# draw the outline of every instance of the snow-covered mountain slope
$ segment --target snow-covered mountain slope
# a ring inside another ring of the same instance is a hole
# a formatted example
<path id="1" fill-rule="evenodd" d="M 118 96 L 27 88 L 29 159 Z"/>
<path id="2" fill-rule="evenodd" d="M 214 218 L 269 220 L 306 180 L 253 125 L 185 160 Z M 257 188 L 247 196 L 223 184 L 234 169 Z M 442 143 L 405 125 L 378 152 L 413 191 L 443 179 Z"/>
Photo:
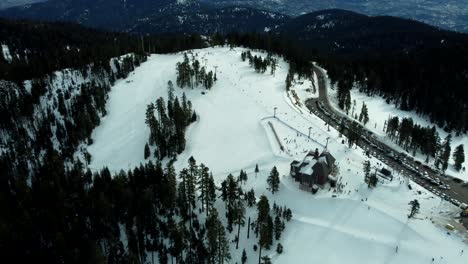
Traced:
<path id="1" fill-rule="evenodd" d="M 119 58 L 114 58 L 108 61 L 106 65 L 89 65 L 78 68 L 70 68 L 56 71 L 43 77 L 25 81 L 21 84 L 8 81 L 0 80 L 0 113 L 1 117 L 0 134 L 0 153 L 14 157 L 11 161 L 11 166 L 24 169 L 25 165 L 31 172 L 41 159 L 45 149 L 53 148 L 62 155 L 63 159 L 69 161 L 79 143 L 87 140 L 93 128 L 98 125 L 100 116 L 105 115 L 104 107 L 107 99 L 107 93 L 116 78 L 122 78 L 128 74 L 130 67 L 134 67 L 134 55 L 126 55 Z"/>
<path id="2" fill-rule="evenodd" d="M 248 171 L 248 180 L 244 189 L 254 188 L 256 195 L 266 194 L 270 200 L 291 208 L 294 216 L 283 234 L 284 253 L 279 255 L 272 250 L 263 251 L 276 263 L 416 263 L 430 263 L 434 257 L 437 263 L 464 263 L 468 261 L 468 254 L 460 254 L 466 246 L 457 230 L 448 236 L 443 226 L 447 223 L 455 224 L 452 217 L 458 210 L 411 182 L 413 189 L 409 191 L 405 178 L 398 174 L 393 182 L 381 181 L 376 189 L 367 189 L 362 171 L 362 164 L 366 159 L 362 149 L 349 148 L 341 143 L 342 139 L 336 130 L 328 131 L 322 120 L 310 114 L 304 106 L 291 103 L 292 94 L 285 91 L 285 80 L 289 66 L 280 58 L 275 75 L 256 73 L 241 57 L 242 48 L 217 47 L 194 51 L 209 70 L 216 70 L 218 80 L 209 92 L 202 88 L 184 89 L 176 88 L 176 96 L 184 91 L 196 110 L 199 118 L 186 132 L 187 144 L 184 152 L 179 155 L 175 165 L 178 170 L 185 167 L 190 156 L 209 167 L 218 184 L 230 173 L 237 175 L 241 169 Z M 143 149 L 150 132 L 145 123 L 145 110 L 147 104 L 167 95 L 167 82 L 176 80 L 175 64 L 183 59 L 183 53 L 166 55 L 153 55 L 125 80 L 119 81 L 111 89 L 106 109 L 108 114 L 92 134 L 93 144 L 87 149 L 93 156 L 90 166 L 95 171 L 107 165 L 113 171 L 126 170 L 144 162 Z M 344 185 L 343 191 L 334 192 L 327 188 L 322 189 L 315 195 L 299 189 L 298 185 L 289 175 L 289 164 L 294 159 L 301 159 L 307 150 L 322 149 L 329 137 L 328 149 L 338 161 L 340 182 Z M 243 247 L 248 252 L 248 263 L 257 263 L 258 253 L 252 250 L 256 237 L 251 235 L 249 240 L 243 230 L 238 251 L 231 245 L 233 261 L 239 261 Z M 273 166 L 277 166 L 281 176 L 280 191 L 274 195 L 266 190 L 266 178 Z M 408 201 L 418 199 L 421 204 L 421 213 L 414 219 L 408 220 Z M 285 151 L 282 151 L 271 127 L 275 130 Z M 255 164 L 259 164 L 260 172 L 257 176 L 254 172 Z M 372 166 L 379 166 L 378 162 L 372 158 Z M 302 91 L 302 85 L 291 87 Z M 311 138 L 306 137 L 310 126 Z M 256 51 L 255 55 L 267 56 Z M 277 119 L 272 117 L 276 109 Z"/>

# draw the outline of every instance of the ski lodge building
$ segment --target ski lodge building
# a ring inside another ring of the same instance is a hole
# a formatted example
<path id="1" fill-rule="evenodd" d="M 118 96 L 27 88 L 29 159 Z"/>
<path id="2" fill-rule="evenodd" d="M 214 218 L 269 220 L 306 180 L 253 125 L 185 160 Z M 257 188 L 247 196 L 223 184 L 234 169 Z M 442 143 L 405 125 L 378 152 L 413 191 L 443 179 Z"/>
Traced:
<path id="1" fill-rule="evenodd" d="M 304 158 L 302 161 L 294 160 L 290 165 L 290 174 L 295 180 L 299 182 L 301 188 L 315 193 L 319 187 L 323 187 L 328 181 L 333 187 L 336 183 L 336 178 L 330 174 L 333 169 L 335 163 L 335 159 L 329 152 L 325 150 L 319 155 L 318 149 L 316 149 L 315 152 L 310 151 Z"/>

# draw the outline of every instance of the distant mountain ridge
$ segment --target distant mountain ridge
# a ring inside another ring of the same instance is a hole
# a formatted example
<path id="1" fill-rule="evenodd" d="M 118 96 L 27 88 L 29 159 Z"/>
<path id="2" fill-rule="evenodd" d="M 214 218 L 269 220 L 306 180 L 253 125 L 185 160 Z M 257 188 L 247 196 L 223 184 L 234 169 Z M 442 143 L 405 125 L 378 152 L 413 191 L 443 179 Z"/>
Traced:
<path id="1" fill-rule="evenodd" d="M 379 16 L 373 17 L 355 13 L 350 11 L 335 9 L 318 11 L 297 17 L 288 21 L 276 30 L 277 33 L 283 35 L 319 49 L 329 52 L 345 54 L 368 52 L 378 52 L 382 53 L 396 51 L 403 51 L 418 48 L 436 48 L 451 45 L 464 44 L 468 44 L 468 35 L 440 29 L 417 21 L 388 16 Z"/>
<path id="2" fill-rule="evenodd" d="M 0 10 L 0 16 L 11 18 L 22 18 L 47 21 L 64 21 L 76 23 L 92 27 L 118 31 L 126 31 L 138 21 L 164 15 L 168 15 L 176 13 L 195 12 L 200 9 L 199 1 L 161 0 L 156 1 L 152 0 L 50 0 L 45 2 L 11 8 L 4 10 Z"/>
<path id="3" fill-rule="evenodd" d="M 439 47 L 452 44 L 468 44 L 467 35 L 448 31 L 412 20 L 386 16 L 369 16 L 339 9 L 333 9 L 318 11 L 296 17 L 292 17 L 278 13 L 252 8 L 235 6 L 220 8 L 198 0 L 50 0 L 49 1 L 0 11 L 0 17 L 13 18 L 21 18 L 50 21 L 65 21 L 107 30 L 142 34 L 179 33 L 196 33 L 206 35 L 215 33 L 244 32 L 268 32 L 274 35 L 281 35 L 293 40 L 301 42 L 309 47 L 324 51 L 345 54 L 356 54 L 366 52 L 387 52 L 408 50 L 419 47 Z"/>
<path id="4" fill-rule="evenodd" d="M 3 0 L 1 1 L 0 2 L 0 9 L 4 9 L 16 6 L 20 6 L 24 5 L 31 4 L 39 2 L 43 2 L 47 0 Z"/>
<path id="5" fill-rule="evenodd" d="M 372 16 L 394 16 L 412 19 L 427 23 L 441 28 L 453 30 L 461 32 L 468 32 L 468 0 L 447 0 L 443 1 L 437 0 L 394 0 L 390 1 L 372 0 L 336 0 L 332 1 L 328 0 L 200 0 L 204 3 L 209 3 L 217 7 L 233 6 L 234 5 L 262 9 L 285 14 L 291 16 L 297 16 L 316 11 L 330 9 L 343 9 L 361 13 Z"/>
<path id="6" fill-rule="evenodd" d="M 0 16 L 8 18 L 22 18 L 47 21 L 64 21 L 81 24 L 86 26 L 114 31 L 148 33 L 183 32 L 194 32 L 201 33 L 237 31 L 263 31 L 275 28 L 282 24 L 288 17 L 280 14 L 249 8 L 230 7 L 213 9 L 209 4 L 201 3 L 197 0 L 66 0 L 50 0 L 46 2 L 0 10 Z"/>

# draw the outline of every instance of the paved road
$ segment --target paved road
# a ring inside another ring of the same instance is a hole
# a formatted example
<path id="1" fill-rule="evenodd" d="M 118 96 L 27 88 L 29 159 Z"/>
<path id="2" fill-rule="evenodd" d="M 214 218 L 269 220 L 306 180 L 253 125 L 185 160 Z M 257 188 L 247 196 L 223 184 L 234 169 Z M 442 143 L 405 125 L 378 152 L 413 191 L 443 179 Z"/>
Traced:
<path id="1" fill-rule="evenodd" d="M 457 179 L 449 176 L 442 176 L 440 173 L 426 165 L 414 160 L 411 156 L 406 153 L 401 153 L 377 139 L 369 130 L 364 130 L 363 134 L 357 144 L 370 155 L 375 157 L 393 170 L 393 175 L 403 175 L 408 177 L 418 184 L 432 192 L 438 196 L 458 206 L 463 203 L 468 204 L 468 186 Z M 319 99 L 307 99 L 306 105 L 310 111 L 314 113 L 330 125 L 338 129 L 342 121 L 346 128 L 351 124 L 351 120 L 348 116 L 334 110 L 329 101 L 323 72 L 315 66 L 314 70 L 318 77 L 319 85 L 318 83 Z"/>

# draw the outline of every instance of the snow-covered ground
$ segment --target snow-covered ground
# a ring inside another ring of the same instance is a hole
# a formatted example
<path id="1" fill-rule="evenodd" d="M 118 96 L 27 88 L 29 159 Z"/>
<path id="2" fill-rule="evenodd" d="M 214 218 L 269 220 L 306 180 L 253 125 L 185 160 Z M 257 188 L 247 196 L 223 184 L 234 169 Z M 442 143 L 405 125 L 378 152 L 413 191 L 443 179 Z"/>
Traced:
<path id="1" fill-rule="evenodd" d="M 366 159 L 361 149 L 350 149 L 342 144 L 337 131 L 332 128 L 329 132 L 321 119 L 309 114 L 302 104 L 297 105 L 291 94 L 286 93 L 284 80 L 288 71 L 288 64 L 281 59 L 275 75 L 256 73 L 247 63 L 241 61 L 240 54 L 245 49 L 220 47 L 193 51 L 201 58 L 206 58 L 207 67 L 209 71 L 216 66 L 218 81 L 211 90 L 202 96 L 203 89 L 176 89 L 178 95 L 185 91 L 200 119 L 190 126 L 186 134 L 188 145 L 175 164 L 178 170 L 185 166 L 189 157 L 194 156 L 197 162 L 206 164 L 213 173 L 218 184 L 230 173 L 237 176 L 242 168 L 247 171 L 249 179 L 244 187 L 245 191 L 253 187 L 257 196 L 266 194 L 271 202 L 291 208 L 294 216 L 282 236 L 283 254 L 277 255 L 274 249 L 262 252 L 271 256 L 274 263 L 430 263 L 435 258 L 434 263 L 468 263 L 468 250 L 461 234 L 456 231 L 448 235 L 443 226 L 447 223 L 454 223 L 451 216 L 458 212 L 456 208 L 413 184 L 413 191 L 407 188 L 404 180 L 398 176 L 393 182 L 381 182 L 376 189 L 369 190 L 363 180 L 362 164 Z M 113 172 L 131 168 L 143 162 L 143 150 L 149 135 L 149 130 L 144 122 L 146 105 L 161 96 L 166 97 L 168 80 L 176 81 L 175 64 L 182 60 L 182 53 L 167 55 L 153 55 L 125 80 L 120 81 L 112 88 L 107 106 L 107 115 L 92 135 L 94 142 L 88 149 L 92 156 L 91 168 L 98 169 L 107 165 Z M 299 189 L 298 184 L 288 176 L 290 162 L 294 159 L 301 159 L 307 150 L 322 149 L 328 139 L 328 150 L 335 156 L 339 167 L 339 180 L 345 187 L 342 193 L 334 192 L 327 187 L 315 195 Z M 246 240 L 247 229 L 243 226 L 238 250 L 232 245 L 232 263 L 240 263 L 241 250 L 246 248 L 249 263 L 258 263 L 258 252 L 253 251 L 255 235 Z M 274 195 L 266 190 L 266 178 L 273 166 L 277 166 L 281 176 L 280 191 Z M 407 220 L 409 200 L 419 199 L 422 209 L 416 219 Z M 246 218 L 255 216 L 255 209 L 248 209 Z M 277 133 L 279 140 L 285 151 L 281 151 L 273 130 Z M 255 164 L 259 164 L 260 172 L 256 177 L 254 172 Z M 379 166 L 378 161 L 371 159 L 373 166 Z M 276 118 L 272 118 L 276 106 Z M 461 255 L 462 248 L 467 252 Z"/>
<path id="2" fill-rule="evenodd" d="M 400 151 L 404 151 L 404 150 L 389 140 L 383 130 L 385 121 L 391 116 L 397 116 L 400 118 L 409 117 L 413 119 L 414 123 L 425 127 L 430 126 L 436 126 L 436 129 L 440 136 L 442 141 L 449 134 L 440 127 L 430 122 L 430 120 L 412 111 L 404 111 L 397 108 L 392 104 L 387 104 L 384 98 L 378 96 L 370 97 L 356 89 L 351 89 L 351 100 L 356 102 L 354 113 L 359 116 L 363 102 L 367 105 L 370 121 L 365 127 L 377 134 L 380 138 Z M 446 173 L 449 175 L 468 181 L 468 170 L 459 172 L 454 169 L 454 161 L 452 155 L 453 151 L 458 145 L 463 144 L 466 150 L 468 147 L 468 135 L 455 136 L 455 133 L 452 133 L 451 151 L 452 150 L 449 162 L 449 167 Z M 337 93 L 337 89 L 328 89 L 328 94 L 330 101 L 335 107 L 335 109 L 344 113 L 338 106 Z M 415 158 L 424 163 L 426 157 L 420 153 L 417 153 Z M 468 168 L 468 151 L 465 151 L 465 163 L 461 165 Z M 429 164 L 433 164 L 434 160 L 432 158 Z M 348 115 L 351 117 L 351 110 Z"/>

